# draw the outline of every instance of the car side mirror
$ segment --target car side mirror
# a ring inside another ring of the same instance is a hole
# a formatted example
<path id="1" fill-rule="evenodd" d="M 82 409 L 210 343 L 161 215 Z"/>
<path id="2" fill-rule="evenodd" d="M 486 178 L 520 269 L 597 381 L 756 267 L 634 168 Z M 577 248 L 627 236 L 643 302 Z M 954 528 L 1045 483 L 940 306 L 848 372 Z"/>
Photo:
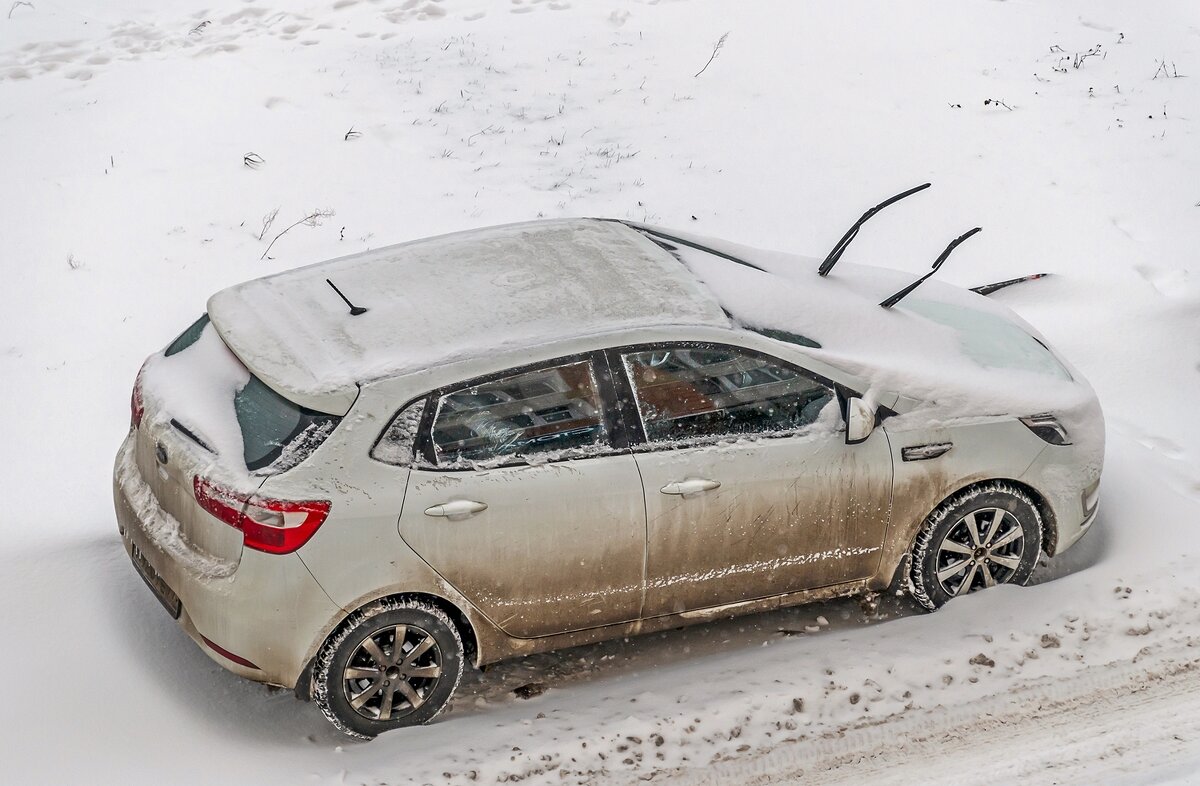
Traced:
<path id="1" fill-rule="evenodd" d="M 872 432 L 876 422 L 875 411 L 861 397 L 852 397 L 847 400 L 847 419 L 846 444 L 857 444 L 866 440 Z"/>

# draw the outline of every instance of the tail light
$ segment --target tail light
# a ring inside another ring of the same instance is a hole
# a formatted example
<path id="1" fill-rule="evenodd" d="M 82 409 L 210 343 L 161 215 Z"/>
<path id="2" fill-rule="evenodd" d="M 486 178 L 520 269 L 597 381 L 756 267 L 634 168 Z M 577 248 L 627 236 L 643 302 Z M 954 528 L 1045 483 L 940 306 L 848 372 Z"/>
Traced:
<path id="1" fill-rule="evenodd" d="M 145 411 L 142 389 L 142 379 L 145 367 L 144 364 L 137 374 L 131 395 L 131 400 L 130 404 L 131 412 L 131 428 L 135 428 L 139 427 L 142 421 Z"/>
<path id="2" fill-rule="evenodd" d="M 331 505 L 329 501 L 295 501 L 271 499 L 235 491 L 196 475 L 194 479 L 194 494 L 199 505 L 212 515 L 243 533 L 244 545 L 249 548 L 271 554 L 287 554 L 299 549 L 308 541 L 327 518 Z"/>

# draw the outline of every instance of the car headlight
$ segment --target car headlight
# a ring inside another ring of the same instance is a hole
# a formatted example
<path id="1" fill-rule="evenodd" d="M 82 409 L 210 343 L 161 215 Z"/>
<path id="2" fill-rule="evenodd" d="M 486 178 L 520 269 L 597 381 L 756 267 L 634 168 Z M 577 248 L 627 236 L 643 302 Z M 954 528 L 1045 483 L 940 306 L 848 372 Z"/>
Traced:
<path id="1" fill-rule="evenodd" d="M 1065 428 L 1054 415 L 1047 413 L 1018 418 L 1025 425 L 1036 435 L 1048 443 L 1055 445 L 1068 445 L 1072 444 Z"/>

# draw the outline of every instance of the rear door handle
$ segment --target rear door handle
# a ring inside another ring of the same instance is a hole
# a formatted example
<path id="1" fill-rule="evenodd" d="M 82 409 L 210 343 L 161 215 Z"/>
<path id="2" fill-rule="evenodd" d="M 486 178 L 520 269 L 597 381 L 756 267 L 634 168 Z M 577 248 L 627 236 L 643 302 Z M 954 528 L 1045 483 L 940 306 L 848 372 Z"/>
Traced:
<path id="1" fill-rule="evenodd" d="M 456 500 L 428 507 L 424 512 L 426 516 L 448 518 L 453 520 L 465 518 L 483 511 L 489 507 L 486 503 L 469 500 Z"/>
<path id="2" fill-rule="evenodd" d="M 719 488 L 721 483 L 715 480 L 699 478 L 689 478 L 682 481 L 670 482 L 660 489 L 662 494 L 688 496 Z"/>

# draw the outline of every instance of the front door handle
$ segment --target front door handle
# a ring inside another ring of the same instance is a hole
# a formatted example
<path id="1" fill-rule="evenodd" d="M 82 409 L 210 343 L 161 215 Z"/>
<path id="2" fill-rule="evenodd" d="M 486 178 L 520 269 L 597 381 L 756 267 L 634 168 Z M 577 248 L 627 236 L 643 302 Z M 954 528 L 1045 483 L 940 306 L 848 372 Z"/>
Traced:
<path id="1" fill-rule="evenodd" d="M 660 489 L 661 493 L 673 495 L 689 496 L 718 488 L 722 485 L 719 481 L 700 478 L 689 478 L 682 481 L 671 482 L 667 484 Z"/>
<path id="2" fill-rule="evenodd" d="M 483 511 L 489 507 L 486 503 L 469 500 L 455 500 L 426 508 L 424 512 L 426 516 L 448 518 L 452 520 L 465 518 Z"/>

